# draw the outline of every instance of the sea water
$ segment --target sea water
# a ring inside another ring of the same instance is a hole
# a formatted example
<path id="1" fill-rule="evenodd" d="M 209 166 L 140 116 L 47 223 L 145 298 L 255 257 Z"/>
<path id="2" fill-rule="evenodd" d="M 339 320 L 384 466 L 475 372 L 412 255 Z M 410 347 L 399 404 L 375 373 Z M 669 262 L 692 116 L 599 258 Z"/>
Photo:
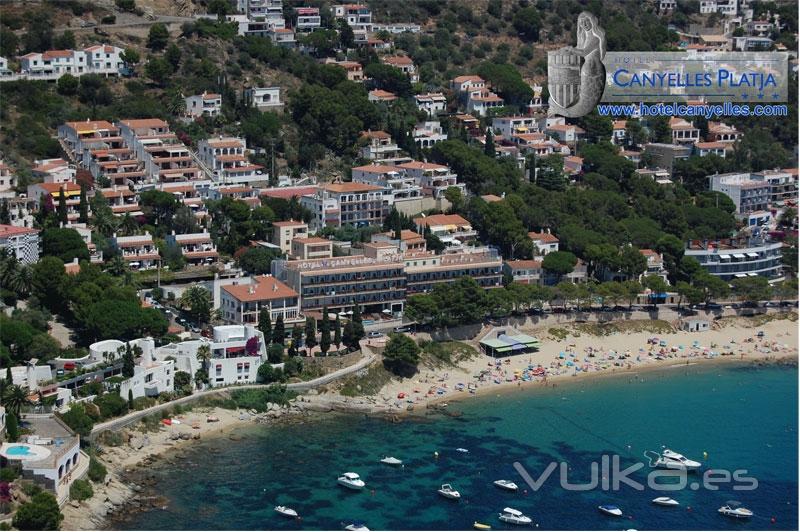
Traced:
<path id="1" fill-rule="evenodd" d="M 373 529 L 471 529 L 475 520 L 499 529 L 516 529 L 497 520 L 497 513 L 509 505 L 532 517 L 534 524 L 527 529 L 695 529 L 798 529 L 798 374 L 796 368 L 710 367 L 682 366 L 656 371 L 561 383 L 555 387 L 535 386 L 453 402 L 447 408 L 461 416 L 426 415 L 396 423 L 361 415 L 331 415 L 300 425 L 242 427 L 235 442 L 225 437 L 199 442 L 180 463 L 157 469 L 155 491 L 168 499 L 167 507 L 126 516 L 110 525 L 120 529 L 338 529 L 355 520 Z M 703 473 L 690 475 L 689 486 L 679 492 L 642 491 L 623 485 L 621 490 L 568 491 L 560 483 L 558 469 L 534 492 L 512 465 L 517 461 L 535 480 L 551 462 L 566 464 L 569 482 L 589 481 L 592 462 L 601 463 L 601 456 L 619 456 L 622 468 L 642 462 L 646 465 L 630 477 L 643 483 L 651 470 L 643 453 L 665 446 L 704 463 L 704 469 L 747 470 L 739 475 L 757 479 L 758 488 L 747 491 L 733 490 L 745 482 L 727 482 L 712 490 L 702 485 Z M 756 515 L 748 521 L 734 521 L 718 514 L 717 509 L 730 499 L 739 500 Z M 367 482 L 360 493 L 337 486 L 337 475 L 354 470 Z M 435 493 L 442 483 L 449 483 L 463 495 L 460 501 L 447 500 Z M 607 517 L 596 510 L 599 504 L 615 504 L 625 512 L 622 518 Z M 277 504 L 289 505 L 300 513 L 301 520 L 288 519 L 273 512 Z M 498 479 L 511 479 L 521 487 L 516 494 L 498 489 L 491 483 Z M 650 500 L 664 494 L 678 500 L 680 508 L 654 506 Z M 391 467 L 378 462 L 386 454 L 404 460 L 404 467 Z"/>

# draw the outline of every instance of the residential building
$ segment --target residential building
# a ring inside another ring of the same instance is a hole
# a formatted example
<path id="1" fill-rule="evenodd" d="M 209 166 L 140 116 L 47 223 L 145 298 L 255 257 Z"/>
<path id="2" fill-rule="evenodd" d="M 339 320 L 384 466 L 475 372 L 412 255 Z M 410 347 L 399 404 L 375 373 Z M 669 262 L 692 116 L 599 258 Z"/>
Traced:
<path id="1" fill-rule="evenodd" d="M 60 506 L 68 501 L 70 488 L 74 481 L 82 478 L 88 470 L 89 458 L 80 448 L 80 437 L 56 415 L 24 415 L 27 436 L 24 436 L 23 444 L 33 447 L 38 452 L 25 454 L 13 454 L 5 451 L 1 454 L 6 461 L 19 463 L 21 478 L 30 481 L 53 494 Z"/>
<path id="2" fill-rule="evenodd" d="M 95 264 L 103 264 L 103 251 L 97 249 L 96 245 L 92 242 L 92 231 L 87 223 L 71 223 L 68 227 L 76 231 L 81 237 L 88 249 L 90 263 Z M 63 222 L 60 227 L 64 227 Z"/>
<path id="3" fill-rule="evenodd" d="M 402 229 L 399 240 L 396 234 L 392 231 L 384 233 L 376 233 L 371 236 L 371 242 L 376 243 L 388 243 L 393 245 L 398 248 L 401 253 L 418 253 L 426 251 L 426 239 L 421 235 L 411 230 Z"/>
<path id="4" fill-rule="evenodd" d="M 757 181 L 761 181 L 770 185 L 770 192 L 769 203 L 773 206 L 783 206 L 787 201 L 797 201 L 798 196 L 797 169 L 786 169 L 784 170 L 776 169 L 774 170 L 766 170 L 751 174 L 751 178 Z"/>
<path id="5" fill-rule="evenodd" d="M 466 75 L 462 76 L 459 76 L 450 81 L 450 88 L 458 94 L 461 99 L 467 94 L 475 90 L 478 90 L 486 88 L 486 82 L 480 76 L 474 75 Z"/>
<path id="6" fill-rule="evenodd" d="M 173 229 L 172 233 L 166 236 L 166 242 L 168 246 L 173 246 L 179 249 L 186 263 L 192 265 L 202 265 L 212 263 L 218 259 L 219 255 L 216 246 L 208 232 L 177 234 Z"/>
<path id="7" fill-rule="evenodd" d="M 711 240 L 694 240 L 688 242 L 684 255 L 696 259 L 707 272 L 726 281 L 730 281 L 737 278 L 752 277 L 759 275 L 774 281 L 782 279 L 782 243 L 758 237 L 742 237 L 733 239 Z"/>
<path id="8" fill-rule="evenodd" d="M 267 36 L 271 41 L 277 45 L 290 48 L 294 48 L 297 43 L 294 30 L 282 27 L 270 27 L 267 32 Z"/>
<path id="9" fill-rule="evenodd" d="M 335 19 L 342 19 L 350 26 L 354 34 L 356 45 L 366 44 L 369 36 L 373 31 L 371 10 L 368 6 L 359 4 L 346 4 L 342 5 L 334 5 L 332 9 L 333 15 Z"/>
<path id="10" fill-rule="evenodd" d="M 650 143 L 645 146 L 645 153 L 652 155 L 653 165 L 667 170 L 671 176 L 675 161 L 689 158 L 692 152 L 692 146 L 688 145 L 669 144 L 661 143 Z"/>
<path id="11" fill-rule="evenodd" d="M 549 126 L 545 129 L 545 133 L 557 139 L 561 142 L 574 146 L 577 141 L 585 135 L 585 130 L 577 126 L 569 124 L 556 124 Z"/>
<path id="12" fill-rule="evenodd" d="M 700 138 L 700 130 L 691 123 L 684 119 L 676 117 L 671 117 L 669 121 L 669 125 L 672 135 L 673 144 L 692 144 L 698 142 Z"/>
<path id="13" fill-rule="evenodd" d="M 380 57 L 381 63 L 397 68 L 407 75 L 412 83 L 415 83 L 419 81 L 419 77 L 415 65 L 410 57 L 403 55 L 394 55 L 392 56 L 384 56 Z"/>
<path id="14" fill-rule="evenodd" d="M 446 110 L 447 104 L 446 97 L 441 93 L 426 93 L 424 94 L 419 94 L 414 97 L 418 109 L 427 113 L 429 117 L 434 117 Z"/>
<path id="15" fill-rule="evenodd" d="M 385 103 L 391 103 L 397 100 L 397 97 L 394 93 L 380 89 L 375 89 L 368 92 L 368 100 L 371 102 L 376 103 L 380 102 Z"/>
<path id="16" fill-rule="evenodd" d="M 513 136 L 518 134 L 539 133 L 537 122 L 537 118 L 532 116 L 524 116 L 514 115 L 516 116 L 498 117 L 492 118 L 492 129 L 495 136 L 501 136 L 506 139 L 510 139 Z"/>
<path id="17" fill-rule="evenodd" d="M 20 57 L 20 75 L 5 77 L 54 80 L 67 73 L 77 77 L 90 73 L 106 76 L 119 74 L 124 65 L 120 57 L 124 49 L 108 45 L 96 45 L 80 50 L 50 50 L 43 52 L 32 52 Z"/>
<path id="18" fill-rule="evenodd" d="M 292 239 L 290 258 L 296 260 L 306 260 L 324 258 L 329 258 L 333 257 L 333 242 L 327 239 L 318 237 L 300 237 Z"/>
<path id="19" fill-rule="evenodd" d="M 570 148 L 549 137 L 543 133 L 529 133 L 525 134 L 514 134 L 510 141 L 516 145 L 523 153 L 532 153 L 539 157 L 544 157 L 555 154 L 566 155 L 570 155 Z"/>
<path id="20" fill-rule="evenodd" d="M 11 168 L 0 160 L 0 197 L 15 197 L 14 187 L 17 185 L 17 177 L 12 172 Z"/>
<path id="21" fill-rule="evenodd" d="M 415 144 L 421 148 L 431 148 L 437 143 L 447 140 L 448 136 L 444 133 L 439 120 L 435 121 L 426 121 L 416 125 L 411 133 Z"/>
<path id="22" fill-rule="evenodd" d="M 299 7 L 295 8 L 296 19 L 295 28 L 298 33 L 307 33 L 312 32 L 321 27 L 321 20 L 319 8 L 315 7 Z"/>
<path id="23" fill-rule="evenodd" d="M 346 70 L 346 76 L 349 81 L 363 82 L 365 78 L 362 65 L 360 63 L 353 61 L 339 61 L 328 59 L 324 61 L 324 63 L 338 66 Z"/>
<path id="24" fill-rule="evenodd" d="M 124 120 L 118 123 L 121 135 L 127 145 L 134 152 L 135 157 L 143 161 L 146 175 L 142 183 L 149 183 L 182 182 L 199 180 L 206 177 L 198 166 L 189 148 L 180 141 L 174 133 L 170 131 L 168 123 L 160 119 L 144 119 Z"/>
<path id="25" fill-rule="evenodd" d="M 559 239 L 548 230 L 544 232 L 529 232 L 528 236 L 533 243 L 536 249 L 536 257 L 542 257 L 552 252 L 559 251 Z"/>
<path id="26" fill-rule="evenodd" d="M 138 193 L 132 190 L 128 187 L 122 187 L 115 184 L 108 188 L 101 189 L 95 192 L 103 195 L 107 200 L 112 211 L 116 215 L 122 215 L 129 214 L 133 216 L 143 215 L 139 202 Z"/>
<path id="27" fill-rule="evenodd" d="M 213 172 L 214 180 L 221 183 L 230 184 L 246 184 L 257 181 L 267 181 L 269 176 L 263 173 L 264 166 L 250 163 L 247 154 L 246 140 L 242 138 L 220 136 L 216 138 L 205 139 L 198 141 L 198 154 L 203 163 Z"/>
<path id="28" fill-rule="evenodd" d="M 315 193 L 302 196 L 300 200 L 301 204 L 312 212 L 313 216 L 309 225 L 311 230 L 317 231 L 327 226 L 338 227 L 349 224 L 356 226 L 381 224 L 387 207 L 384 203 L 384 187 L 364 183 L 348 182 L 327 184 L 319 186 Z"/>
<path id="29" fill-rule="evenodd" d="M 696 142 L 693 147 L 695 155 L 702 157 L 713 155 L 723 158 L 726 157 L 727 150 L 731 145 L 724 142 L 711 141 L 709 142 Z"/>
<path id="30" fill-rule="evenodd" d="M 88 167 L 92 160 L 90 152 L 96 149 L 116 149 L 125 148 L 125 144 L 120 132 L 120 128 L 104 120 L 95 121 L 87 120 L 88 121 L 67 122 L 58 127 L 58 136 L 67 152 L 79 163 Z"/>
<path id="31" fill-rule="evenodd" d="M 190 96 L 185 98 L 186 110 L 186 114 L 193 119 L 202 116 L 215 117 L 221 114 L 222 106 L 222 98 L 221 94 L 215 93 L 208 93 L 204 91 L 202 94 Z"/>
<path id="32" fill-rule="evenodd" d="M 487 89 L 477 89 L 469 92 L 466 104 L 466 109 L 467 113 L 475 113 L 480 116 L 486 116 L 490 110 L 505 106 L 504 99 Z"/>
<path id="33" fill-rule="evenodd" d="M 244 89 L 243 94 L 245 100 L 248 104 L 253 106 L 262 111 L 278 109 L 283 106 L 280 96 L 280 87 L 275 86 L 273 87 L 256 87 Z"/>
<path id="34" fill-rule="evenodd" d="M 572 176 L 578 175 L 583 172 L 583 157 L 573 156 L 563 156 L 563 166 L 564 172 Z"/>
<path id="35" fill-rule="evenodd" d="M 627 120 L 614 120 L 612 124 L 612 142 L 617 145 L 624 145 L 627 135 L 626 131 L 627 125 Z"/>
<path id="36" fill-rule="evenodd" d="M 418 161 L 411 161 L 412 162 L 397 165 L 422 188 L 423 193 L 436 199 L 443 198 L 445 193 L 448 188 L 454 187 L 460 190 L 462 195 L 466 195 L 466 189 L 464 183 L 458 183 L 456 175 L 448 166 Z"/>
<path id="37" fill-rule="evenodd" d="M 422 194 L 422 187 L 400 167 L 384 165 L 367 165 L 352 168 L 352 183 L 361 183 L 383 188 L 383 200 L 388 207 L 395 203 L 420 198 Z"/>
<path id="38" fill-rule="evenodd" d="M 54 208 L 58 207 L 62 194 L 64 197 L 64 201 L 66 208 L 68 224 L 76 222 L 80 215 L 79 207 L 81 187 L 75 183 L 71 182 L 67 182 L 62 184 L 52 183 L 37 183 L 28 185 L 27 194 L 29 198 L 36 200 L 39 208 L 50 205 Z"/>
<path id="39" fill-rule="evenodd" d="M 297 292 L 276 278 L 268 275 L 264 275 L 237 281 L 233 284 L 221 286 L 221 304 L 220 311 L 224 320 L 233 323 L 247 325 L 257 325 L 261 311 L 268 311 L 273 325 L 279 318 L 284 320 L 284 325 L 290 329 L 304 321 L 300 311 L 300 299 Z"/>
<path id="40" fill-rule="evenodd" d="M 164 393 L 174 392 L 174 380 L 176 369 L 174 360 L 159 360 L 156 355 L 155 341 L 150 337 L 133 340 L 129 343 L 141 350 L 141 356 L 135 359 L 134 372 L 133 376 L 121 382 L 119 390 L 120 396 L 126 399 L 131 395 L 134 399 L 141 397 L 154 397 Z M 124 342 L 112 341 L 124 345 Z"/>
<path id="41" fill-rule="evenodd" d="M 62 184 L 68 182 L 75 181 L 77 171 L 75 165 L 69 163 L 61 158 L 55 158 L 51 159 L 42 159 L 34 161 L 35 165 L 32 170 L 33 176 L 40 179 L 46 183 L 57 183 Z"/>
<path id="42" fill-rule="evenodd" d="M 406 279 L 403 259 L 395 247 L 389 244 L 382 248 L 377 244 L 364 244 L 364 256 L 340 257 L 324 259 L 289 261 L 282 264 L 277 261 L 272 262 L 282 268 L 288 285 L 300 294 L 302 311 L 319 311 L 326 305 L 331 313 L 352 310 L 357 304 L 364 313 L 389 311 L 394 314 L 402 312 L 406 296 Z"/>
<path id="43" fill-rule="evenodd" d="M 734 49 L 740 51 L 762 51 L 769 50 L 773 44 L 773 40 L 768 37 L 746 36 L 741 36 L 739 37 L 733 37 L 734 45 Z"/>
<path id="44" fill-rule="evenodd" d="M 479 137 L 484 135 L 485 131 L 482 130 L 479 119 L 469 114 L 457 114 L 451 117 L 452 122 L 451 131 L 459 129 L 464 129 L 469 137 Z"/>
<path id="45" fill-rule="evenodd" d="M 408 295 L 430 292 L 437 285 L 454 283 L 463 277 L 469 277 L 476 281 L 479 285 L 486 289 L 501 287 L 503 274 L 502 270 L 503 262 L 496 249 L 488 247 L 466 248 L 461 252 L 436 255 L 429 253 L 409 253 L 404 257 L 406 278 L 406 290 Z"/>
<path id="46" fill-rule="evenodd" d="M 638 176 L 647 177 L 651 179 L 660 185 L 671 185 L 674 183 L 671 179 L 671 172 L 663 168 L 655 167 L 657 168 L 649 168 L 637 169 L 635 172 Z"/>
<path id="47" fill-rule="evenodd" d="M 147 232 L 143 235 L 138 235 L 122 237 L 117 237 L 116 232 L 110 240 L 111 246 L 120 253 L 121 257 L 125 260 L 132 269 L 148 269 L 156 267 L 160 257 L 159 253 L 149 232 Z"/>
<path id="48" fill-rule="evenodd" d="M 220 200 L 226 198 L 230 198 L 245 203 L 252 209 L 261 205 L 261 200 L 257 189 L 246 185 L 232 185 L 228 186 L 222 186 L 210 188 L 204 188 L 203 191 L 207 198 L 214 200 Z"/>
<path id="49" fill-rule="evenodd" d="M 0 249 L 4 249 L 11 254 L 15 256 L 20 263 L 28 265 L 38 262 L 39 258 L 39 230 L 25 227 L 18 227 L 10 225 L 0 224 Z"/>
<path id="50" fill-rule="evenodd" d="M 366 143 L 359 151 L 359 155 L 363 158 L 368 159 L 379 164 L 395 164 L 399 159 L 408 160 L 406 157 L 401 157 L 401 150 L 393 141 L 390 135 L 383 131 L 367 131 L 362 133 L 360 140 Z"/>
<path id="51" fill-rule="evenodd" d="M 414 23 L 406 23 L 395 22 L 391 23 L 373 23 L 373 32 L 387 31 L 391 34 L 400 34 L 405 32 L 414 33 L 419 33 L 421 30 L 421 25 Z"/>
<path id="52" fill-rule="evenodd" d="M 742 133 L 734 126 L 728 125 L 722 122 L 718 122 L 708 121 L 708 131 L 707 140 L 710 141 L 724 143 L 734 143 L 742 138 Z"/>
<path id="53" fill-rule="evenodd" d="M 511 277 L 513 281 L 522 284 L 529 284 L 538 285 L 542 284 L 542 279 L 543 273 L 541 260 L 506 260 L 503 264 L 503 273 Z"/>
<path id="54" fill-rule="evenodd" d="M 272 244 L 279 246 L 282 253 L 287 255 L 291 252 L 292 246 L 291 242 L 296 238 L 308 237 L 308 226 L 305 222 L 290 220 L 288 221 L 279 221 L 273 223 Z"/>
<path id="55" fill-rule="evenodd" d="M 737 5 L 740 0 L 700 0 L 700 13 L 705 14 L 718 13 L 722 15 L 733 16 L 737 16 Z"/>
<path id="56" fill-rule="evenodd" d="M 752 179 L 749 173 L 728 173 L 709 176 L 710 190 L 721 192 L 730 198 L 736 206 L 736 213 L 741 215 L 768 210 L 771 194 L 771 188 L 769 183 Z"/>
<path id="57" fill-rule="evenodd" d="M 456 214 L 441 214 L 413 218 L 418 233 L 423 234 L 427 229 L 449 247 L 457 248 L 461 248 L 463 243 L 477 238 L 477 232 L 466 219 Z"/>
<path id="58" fill-rule="evenodd" d="M 645 272 L 641 275 L 639 280 L 643 281 L 646 277 L 654 275 L 662 278 L 665 283 L 669 284 L 667 276 L 669 276 L 664 266 L 664 261 L 663 254 L 651 249 L 641 249 L 640 252 L 647 260 L 647 264 Z"/>

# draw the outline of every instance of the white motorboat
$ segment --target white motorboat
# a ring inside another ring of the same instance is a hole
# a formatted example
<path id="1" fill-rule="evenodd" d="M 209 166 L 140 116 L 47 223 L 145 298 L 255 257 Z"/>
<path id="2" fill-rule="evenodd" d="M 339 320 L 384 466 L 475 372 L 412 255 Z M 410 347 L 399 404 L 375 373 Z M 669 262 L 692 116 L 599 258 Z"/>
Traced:
<path id="1" fill-rule="evenodd" d="M 505 507 L 498 517 L 500 520 L 509 524 L 520 525 L 529 525 L 532 521 L 530 517 L 526 516 L 518 510 L 509 507 Z"/>
<path id="2" fill-rule="evenodd" d="M 347 472 L 340 476 L 337 480 L 340 485 L 350 489 L 356 490 L 360 490 L 364 488 L 365 484 L 358 474 L 353 472 Z"/>
<path id="3" fill-rule="evenodd" d="M 621 509 L 615 505 L 601 505 L 597 508 L 604 514 L 616 517 L 619 517 L 623 515 L 623 513 Z"/>
<path id="4" fill-rule="evenodd" d="M 664 449 L 655 464 L 658 467 L 668 469 L 689 471 L 699 469 L 702 465 L 701 463 L 687 458 L 681 454 L 668 449 Z"/>
<path id="5" fill-rule="evenodd" d="M 295 510 L 285 506 L 279 505 L 274 508 L 275 511 L 280 514 L 287 517 L 294 518 L 298 517 L 298 513 Z"/>
<path id="6" fill-rule="evenodd" d="M 369 532 L 369 528 L 364 525 L 363 523 L 359 522 L 354 522 L 345 526 L 344 529 L 348 531 L 357 532 Z"/>
<path id="7" fill-rule="evenodd" d="M 718 509 L 719 514 L 738 519 L 746 519 L 751 517 L 754 515 L 752 511 L 743 507 L 741 503 L 737 501 L 727 501 L 725 505 Z"/>
<path id="8" fill-rule="evenodd" d="M 403 464 L 402 460 L 389 456 L 385 456 L 379 461 L 382 463 L 389 465 L 401 465 Z"/>
<path id="9" fill-rule="evenodd" d="M 653 498 L 652 502 L 657 505 L 670 507 L 679 506 L 679 503 L 675 500 L 671 498 L 667 497 L 658 497 L 654 499 Z"/>
<path id="10" fill-rule="evenodd" d="M 452 488 L 451 484 L 443 484 L 437 492 L 444 497 L 449 499 L 456 500 L 460 499 L 461 497 L 460 493 L 456 490 Z"/>
<path id="11" fill-rule="evenodd" d="M 456 451 L 462 453 L 469 453 L 469 450 L 464 448 L 457 448 Z"/>
<path id="12" fill-rule="evenodd" d="M 518 491 L 518 486 L 513 482 L 508 480 L 504 480 L 500 479 L 502 480 L 497 480 L 493 482 L 494 485 L 500 488 L 511 491 Z"/>

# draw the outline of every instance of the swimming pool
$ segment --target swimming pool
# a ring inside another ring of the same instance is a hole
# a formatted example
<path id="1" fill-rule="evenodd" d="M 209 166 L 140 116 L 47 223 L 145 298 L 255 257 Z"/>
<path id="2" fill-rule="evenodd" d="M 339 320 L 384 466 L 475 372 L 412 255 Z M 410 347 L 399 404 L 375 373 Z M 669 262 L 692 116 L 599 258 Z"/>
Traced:
<path id="1" fill-rule="evenodd" d="M 34 456 L 36 453 L 31 452 L 29 448 L 25 446 L 14 446 L 12 447 L 8 447 L 6 451 L 7 454 L 13 456 Z"/>
<path id="2" fill-rule="evenodd" d="M 49 456 L 52 452 L 42 445 L 38 445 L 22 443 L 3 443 L 0 447 L 0 455 L 7 459 L 24 461 L 31 460 L 40 460 Z"/>

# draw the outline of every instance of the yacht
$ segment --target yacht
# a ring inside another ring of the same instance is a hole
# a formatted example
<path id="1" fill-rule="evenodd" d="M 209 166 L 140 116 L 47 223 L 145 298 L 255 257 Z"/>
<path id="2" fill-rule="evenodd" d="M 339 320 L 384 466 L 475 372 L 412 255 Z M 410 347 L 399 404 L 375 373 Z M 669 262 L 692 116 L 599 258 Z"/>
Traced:
<path id="1" fill-rule="evenodd" d="M 349 531 L 358 532 L 369 532 L 369 528 L 366 527 L 363 523 L 359 522 L 353 522 L 345 526 L 345 530 Z"/>
<path id="2" fill-rule="evenodd" d="M 285 506 L 280 505 L 273 508 L 276 512 L 284 516 L 294 518 L 299 517 L 295 510 Z"/>
<path id="3" fill-rule="evenodd" d="M 401 465 L 403 464 L 402 460 L 389 456 L 385 456 L 379 461 L 382 463 L 389 465 Z"/>
<path id="4" fill-rule="evenodd" d="M 498 516 L 499 520 L 510 524 L 521 525 L 528 525 L 533 521 L 527 516 L 526 516 L 519 511 L 510 507 L 506 507 Z"/>
<path id="5" fill-rule="evenodd" d="M 465 448 L 456 448 L 456 451 L 462 453 L 469 453 L 469 450 Z"/>
<path id="6" fill-rule="evenodd" d="M 502 480 L 497 480 L 493 482 L 494 485 L 500 488 L 511 491 L 518 491 L 518 486 L 513 482 L 508 480 L 504 480 L 500 479 Z"/>
<path id="7" fill-rule="evenodd" d="M 658 497 L 654 499 L 653 498 L 652 502 L 657 505 L 664 506 L 679 506 L 679 503 L 675 500 L 671 498 L 667 497 Z"/>
<path id="8" fill-rule="evenodd" d="M 355 490 L 360 490 L 364 488 L 365 484 L 358 474 L 353 472 L 347 472 L 340 476 L 337 480 L 339 484 L 347 488 Z"/>
<path id="9" fill-rule="evenodd" d="M 477 530 L 491 530 L 491 526 L 487 524 L 482 523 L 475 521 L 473 524 L 473 528 Z"/>
<path id="10" fill-rule="evenodd" d="M 743 507 L 739 501 L 728 501 L 725 505 L 718 509 L 719 513 L 726 516 L 739 519 L 746 519 L 751 517 L 754 515 L 752 511 Z"/>
<path id="11" fill-rule="evenodd" d="M 618 517 L 622 516 L 623 514 L 622 510 L 615 505 L 601 505 L 597 507 L 601 512 L 611 516 Z"/>
<path id="12" fill-rule="evenodd" d="M 439 494 L 446 498 L 456 500 L 460 499 L 461 495 L 457 490 L 453 489 L 450 484 L 443 484 L 439 490 L 437 490 Z"/>
<path id="13" fill-rule="evenodd" d="M 655 463 L 656 467 L 666 468 L 664 469 L 683 470 L 688 471 L 697 469 L 701 467 L 701 463 L 687 458 L 681 454 L 668 449 L 664 449 L 661 454 L 660 458 Z"/>

